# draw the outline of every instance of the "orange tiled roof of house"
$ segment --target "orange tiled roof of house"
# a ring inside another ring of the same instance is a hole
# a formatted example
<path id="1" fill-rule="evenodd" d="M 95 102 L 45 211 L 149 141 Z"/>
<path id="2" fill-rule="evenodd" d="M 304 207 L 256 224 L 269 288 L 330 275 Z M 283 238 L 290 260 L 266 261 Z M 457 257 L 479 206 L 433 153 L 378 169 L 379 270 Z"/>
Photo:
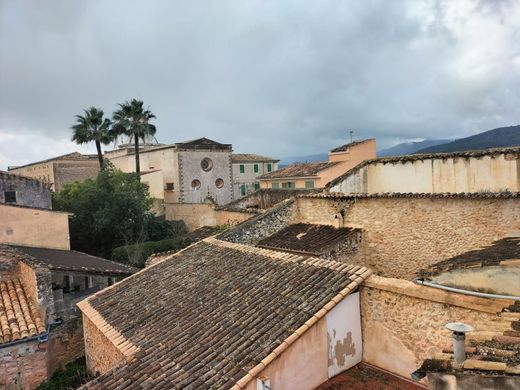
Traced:
<path id="1" fill-rule="evenodd" d="M 32 302 L 28 299 L 21 282 L 19 279 L 14 278 L 0 281 L 0 344 L 18 340 L 44 333 L 46 330 L 45 325 L 37 309 Z"/>
<path id="2" fill-rule="evenodd" d="M 372 273 L 367 268 L 311 257 L 284 253 L 208 238 L 80 302 L 77 307 L 106 335 L 127 360 L 87 384 L 87 389 L 135 389 L 148 388 L 161 389 L 184 388 L 198 389 L 243 388 L 255 372 L 266 366 L 330 311 L 335 305 L 352 292 Z"/>
<path id="3" fill-rule="evenodd" d="M 332 167 L 340 163 L 338 162 L 310 162 L 308 163 L 297 163 L 290 165 L 286 167 L 258 177 L 259 180 L 265 179 L 286 178 L 303 177 L 307 177 L 316 176 L 319 172 Z"/>

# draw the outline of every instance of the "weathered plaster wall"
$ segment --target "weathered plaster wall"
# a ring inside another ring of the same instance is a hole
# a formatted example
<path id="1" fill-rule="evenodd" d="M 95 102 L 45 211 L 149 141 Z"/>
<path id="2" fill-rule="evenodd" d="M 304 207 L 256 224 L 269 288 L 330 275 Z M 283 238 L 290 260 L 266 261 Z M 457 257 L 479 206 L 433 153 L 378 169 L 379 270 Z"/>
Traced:
<path id="1" fill-rule="evenodd" d="M 207 226 L 217 226 L 224 225 L 233 226 L 254 216 L 255 214 L 245 212 L 221 210 L 216 210 L 214 205 L 210 203 L 165 203 L 165 216 L 166 220 L 183 220 L 186 224 L 188 231 L 192 231 L 200 227 Z"/>
<path id="2" fill-rule="evenodd" d="M 421 366 L 423 360 L 431 357 L 451 345 L 451 332 L 444 327 L 448 322 L 464 322 L 474 327 L 475 331 L 488 331 L 495 328 L 500 319 L 496 314 L 505 306 L 509 305 L 511 301 L 500 301 L 461 295 L 418 285 L 408 281 L 372 276 L 361 289 L 361 313 L 363 337 L 363 360 L 369 363 L 405 377 Z"/>
<path id="3" fill-rule="evenodd" d="M 356 256 L 349 259 L 349 261 L 360 263 L 370 268 L 376 273 L 384 276 L 411 279 L 415 277 L 418 270 L 452 256 L 487 245 L 515 230 L 520 230 L 520 201 L 516 198 L 447 198 L 381 197 L 359 198 L 296 198 L 297 205 L 293 223 L 297 222 L 323 224 L 337 226 L 338 218 L 343 220 L 343 225 L 363 229 L 362 245 Z"/>
<path id="4" fill-rule="evenodd" d="M 520 265 L 518 266 L 490 266 L 482 268 L 475 268 L 455 270 L 449 271 L 436 276 L 431 277 L 431 280 L 444 285 L 454 287 L 470 290 L 498 294 L 502 294 L 520 296 Z"/>
<path id="5" fill-rule="evenodd" d="M 50 185 L 46 182 L 35 180 L 22 176 L 20 176 L 0 171 L 0 203 L 5 203 L 5 191 L 16 191 L 16 202 L 13 204 L 37 208 L 52 209 Z"/>
<path id="6" fill-rule="evenodd" d="M 20 207 L 0 204 L 0 243 L 27 246 L 70 250 L 69 237 L 68 213 L 58 212 Z"/>
<path id="7" fill-rule="evenodd" d="M 361 169 L 357 170 L 348 176 L 340 183 L 331 188 L 331 192 L 354 193 L 362 192 L 372 194 L 376 193 L 395 192 L 405 193 L 412 192 L 418 193 L 467 192 L 492 191 L 520 191 L 520 161 L 518 153 L 472 157 L 454 157 L 411 161 L 381 162 L 376 161 Z"/>
<path id="8" fill-rule="evenodd" d="M 85 350 L 86 361 L 88 371 L 93 374 L 99 373 L 102 374 L 113 368 L 124 360 L 124 356 L 104 334 L 83 314 L 83 326 Z"/>
<path id="9" fill-rule="evenodd" d="M 361 332 L 359 318 L 359 301 L 358 294 L 353 294 L 343 300 L 292 344 L 278 357 L 274 360 L 252 380 L 247 385 L 246 390 L 257 390 L 256 383 L 257 378 L 269 379 L 271 389 L 287 389 L 310 390 L 314 389 L 335 375 L 351 367 L 361 361 L 362 350 L 361 341 Z"/>

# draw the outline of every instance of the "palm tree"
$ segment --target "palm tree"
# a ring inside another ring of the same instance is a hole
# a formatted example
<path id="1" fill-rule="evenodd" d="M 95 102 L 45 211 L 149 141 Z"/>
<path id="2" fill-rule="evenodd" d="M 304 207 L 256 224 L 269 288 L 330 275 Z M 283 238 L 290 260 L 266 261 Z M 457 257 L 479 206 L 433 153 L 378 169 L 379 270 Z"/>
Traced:
<path id="1" fill-rule="evenodd" d="M 143 101 L 134 99 L 127 101 L 119 105 L 119 109 L 114 112 L 113 117 L 114 124 L 112 128 L 112 131 L 115 136 L 122 134 L 126 135 L 133 139 L 135 148 L 136 172 L 139 177 L 140 171 L 139 146 L 139 139 L 142 139 L 144 143 L 146 136 L 154 136 L 156 132 L 156 126 L 148 122 L 157 117 L 149 110 L 144 108 Z"/>
<path id="2" fill-rule="evenodd" d="M 88 110 L 84 110 L 84 115 L 75 115 L 76 123 L 71 127 L 73 131 L 72 140 L 79 144 L 83 144 L 95 141 L 100 167 L 103 168 L 103 157 L 101 148 L 101 144 L 108 145 L 113 139 L 110 129 L 112 124 L 111 120 L 107 118 L 103 118 L 104 114 L 103 110 L 92 107 L 91 106 Z"/>

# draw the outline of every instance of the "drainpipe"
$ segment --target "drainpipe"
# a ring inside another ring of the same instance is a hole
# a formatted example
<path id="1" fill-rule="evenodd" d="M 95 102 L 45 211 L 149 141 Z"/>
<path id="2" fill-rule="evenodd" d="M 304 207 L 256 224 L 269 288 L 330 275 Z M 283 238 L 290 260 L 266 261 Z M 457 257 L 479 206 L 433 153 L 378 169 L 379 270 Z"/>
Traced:
<path id="1" fill-rule="evenodd" d="M 49 336 L 51 331 L 51 327 L 55 325 L 59 325 L 63 322 L 60 320 L 58 320 L 47 324 L 46 332 L 42 334 L 33 336 L 26 338 L 14 341 L 9 342 L 9 343 L 0 344 L 0 349 L 23 343 L 34 340 L 38 340 L 39 344 L 40 343 L 48 341 Z"/>
<path id="2" fill-rule="evenodd" d="M 416 283 L 430 287 L 441 289 L 447 291 L 459 293 L 474 296 L 486 298 L 499 299 L 504 299 L 520 301 L 520 296 L 514 296 L 510 295 L 498 294 L 485 293 L 446 286 L 433 282 L 429 282 L 422 279 L 417 279 Z"/>

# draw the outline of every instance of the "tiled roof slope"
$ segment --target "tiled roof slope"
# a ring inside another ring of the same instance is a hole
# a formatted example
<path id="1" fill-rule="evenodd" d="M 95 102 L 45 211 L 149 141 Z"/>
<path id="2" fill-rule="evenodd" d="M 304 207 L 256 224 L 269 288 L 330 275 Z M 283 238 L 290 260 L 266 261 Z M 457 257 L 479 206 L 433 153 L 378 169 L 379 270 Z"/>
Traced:
<path id="1" fill-rule="evenodd" d="M 258 179 L 267 179 L 286 178 L 307 177 L 316 176 L 319 172 L 329 168 L 339 163 L 337 162 L 314 162 L 310 163 L 297 163 L 290 165 L 286 167 L 258 177 Z"/>
<path id="2" fill-rule="evenodd" d="M 437 275 L 441 273 L 456 269 L 470 268 L 488 266 L 494 266 L 508 264 L 520 266 L 520 237 L 507 237 L 496 241 L 490 245 L 476 250 L 466 252 L 448 259 L 432 265 L 426 269 L 420 271 L 419 274 L 422 277 Z"/>
<path id="3" fill-rule="evenodd" d="M 288 251 L 298 253 L 314 255 L 318 256 L 328 249 L 350 238 L 355 233 L 359 230 L 347 227 L 337 228 L 327 225 L 320 225 L 299 223 L 293 224 L 258 242 L 257 246 L 263 248 Z"/>
<path id="4" fill-rule="evenodd" d="M 232 154 L 232 161 L 233 163 L 242 162 L 278 162 L 279 160 L 255 154 Z"/>
<path id="5" fill-rule="evenodd" d="M 354 141 L 350 143 L 340 146 L 335 148 L 330 151 L 331 153 L 344 152 L 348 150 L 350 148 L 357 145 L 362 144 L 366 142 L 374 140 L 374 138 L 370 138 L 372 139 L 367 139 L 358 141 Z"/>
<path id="6" fill-rule="evenodd" d="M 207 138 L 203 137 L 201 138 L 187 141 L 174 144 L 179 149 L 195 150 L 200 149 L 223 150 L 227 150 L 232 151 L 232 144 L 223 144 Z"/>
<path id="7" fill-rule="evenodd" d="M 53 161 L 74 160 L 93 160 L 97 161 L 98 157 L 96 154 L 82 154 L 78 152 L 73 152 L 66 154 L 62 155 L 39 161 L 30 163 L 24 165 L 18 166 L 9 166 L 7 170 L 12 170 L 16 169 L 30 166 Z"/>
<path id="8" fill-rule="evenodd" d="M 486 156 L 494 156 L 502 154 L 506 154 L 516 156 L 517 159 L 520 158 L 520 147 L 510 147 L 506 148 L 493 148 L 481 150 L 466 151 L 445 153 L 417 154 L 377 158 L 364 161 L 330 182 L 325 187 L 330 188 L 341 182 L 347 177 L 364 167 L 371 164 L 405 163 L 422 160 L 435 159 L 462 158 L 480 158 Z"/>
<path id="9" fill-rule="evenodd" d="M 88 389 L 170 389 L 174 388 L 217 389 L 241 388 L 286 348 L 315 323 L 370 275 L 370 270 L 350 265 L 288 254 L 208 238 L 157 264 L 140 272 L 78 304 L 84 314 L 95 322 L 124 354 L 129 355 L 128 351 L 136 351 L 127 362 L 87 384 Z"/>
<path id="10" fill-rule="evenodd" d="M 136 268 L 109 260 L 84 253 L 71 250 L 66 250 L 30 247 L 13 246 L 17 251 L 30 255 L 48 266 L 51 270 L 62 271 L 68 271 L 100 274 L 107 275 L 129 275 L 138 271 Z"/>
<path id="11" fill-rule="evenodd" d="M 6 343 L 45 333 L 45 326 L 37 309 L 32 302 L 28 299 L 20 280 L 16 278 L 0 280 L 0 345 Z"/>

